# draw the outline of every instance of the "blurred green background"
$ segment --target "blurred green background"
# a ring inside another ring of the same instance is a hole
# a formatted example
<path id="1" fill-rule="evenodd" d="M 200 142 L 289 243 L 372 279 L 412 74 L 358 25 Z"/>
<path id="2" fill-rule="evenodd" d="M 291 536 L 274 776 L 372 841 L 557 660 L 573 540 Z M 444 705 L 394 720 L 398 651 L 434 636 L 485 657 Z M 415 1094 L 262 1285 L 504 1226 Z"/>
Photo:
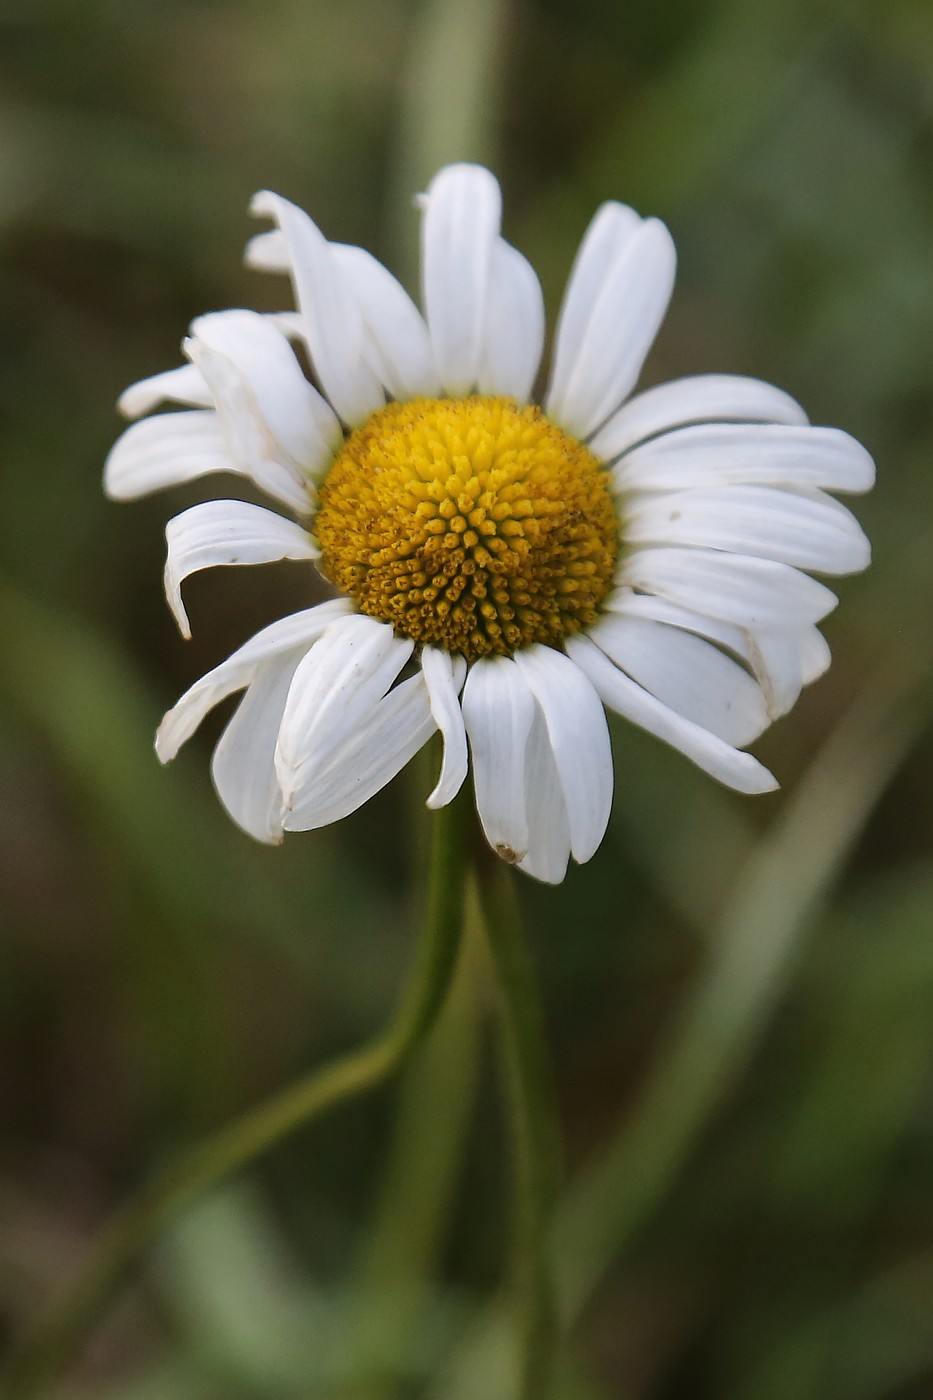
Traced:
<path id="1" fill-rule="evenodd" d="M 100 495 L 100 465 L 119 427 L 111 405 L 126 383 L 175 363 L 188 320 L 208 308 L 285 306 L 286 285 L 241 269 L 249 195 L 270 186 L 308 208 L 330 236 L 370 247 L 413 281 L 417 222 L 409 198 L 442 159 L 485 158 L 504 181 L 507 233 L 536 263 L 553 314 L 579 235 L 600 200 L 617 196 L 669 221 L 680 251 L 679 288 L 644 382 L 705 370 L 758 374 L 794 392 L 814 418 L 859 435 L 879 461 L 879 489 L 857 507 L 877 556 L 827 623 L 835 666 L 756 749 L 784 784 L 773 798 L 734 798 L 647 737 L 617 725 L 614 820 L 599 855 L 554 891 L 523 882 L 521 893 L 544 990 L 567 1151 L 555 1250 L 570 1326 L 557 1393 L 569 1400 L 918 1400 L 933 1393 L 933 693 L 933 9 L 928 0 L 681 0 L 654 6 L 605 0 L 133 0 L 4 0 L 0 20 L 0 1307 L 4 1334 L 15 1337 L 80 1262 L 102 1219 L 173 1151 L 383 1023 L 406 972 L 417 922 L 428 771 L 417 768 L 339 827 L 261 850 L 228 823 L 211 793 L 206 761 L 219 718 L 164 772 L 150 750 L 157 718 L 187 684 L 304 593 L 298 567 L 198 576 L 187 587 L 196 640 L 180 642 L 160 594 L 164 518 L 203 495 L 197 489 L 118 508 Z M 489 1035 L 486 967 L 468 958 L 444 1023 L 404 1084 L 300 1133 L 187 1216 L 150 1252 L 56 1395 L 124 1400 L 415 1400 L 502 1400 L 510 1172 Z"/>

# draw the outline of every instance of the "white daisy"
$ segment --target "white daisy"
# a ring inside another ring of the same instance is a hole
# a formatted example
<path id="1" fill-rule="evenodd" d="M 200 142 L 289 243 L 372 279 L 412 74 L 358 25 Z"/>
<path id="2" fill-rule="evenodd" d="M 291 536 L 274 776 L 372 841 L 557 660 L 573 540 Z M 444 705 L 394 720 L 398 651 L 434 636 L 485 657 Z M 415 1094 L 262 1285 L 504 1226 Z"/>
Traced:
<path id="1" fill-rule="evenodd" d="M 529 874 L 552 883 L 596 851 L 607 825 L 614 783 L 605 705 L 680 750 L 716 779 L 746 794 L 776 787 L 772 774 L 744 750 L 828 666 L 829 651 L 817 627 L 837 599 L 804 571 L 841 575 L 865 568 L 870 549 L 858 522 L 826 492 L 861 492 L 873 484 L 868 452 L 841 430 L 810 426 L 801 408 L 781 390 L 750 378 L 706 375 L 678 380 L 630 397 L 672 294 L 676 253 L 665 225 L 614 202 L 601 207 L 582 240 L 557 323 L 552 371 L 540 408 L 532 400 L 546 335 L 542 292 L 530 263 L 501 237 L 499 184 L 480 166 L 456 165 L 440 170 L 421 202 L 424 315 L 387 270 L 363 249 L 328 242 L 305 213 L 271 192 L 256 196 L 252 212 L 275 223 L 247 247 L 251 265 L 291 276 L 298 310 L 272 317 L 235 309 L 198 318 L 184 347 L 189 363 L 129 388 L 120 407 L 135 418 L 167 399 L 188 408 L 143 419 L 124 432 L 106 462 L 106 490 L 121 500 L 217 471 L 244 474 L 296 518 L 230 498 L 197 504 L 169 522 L 165 591 L 183 634 L 190 635 L 180 587 L 189 574 L 213 565 L 305 559 L 340 596 L 271 624 L 195 684 L 164 717 L 155 746 L 169 761 L 220 699 L 246 690 L 214 753 L 212 776 L 233 819 L 258 840 L 279 841 L 286 830 L 312 830 L 348 815 L 385 785 L 439 729 L 444 761 L 428 807 L 448 804 L 467 778 L 469 749 L 478 814 L 490 845 Z"/>

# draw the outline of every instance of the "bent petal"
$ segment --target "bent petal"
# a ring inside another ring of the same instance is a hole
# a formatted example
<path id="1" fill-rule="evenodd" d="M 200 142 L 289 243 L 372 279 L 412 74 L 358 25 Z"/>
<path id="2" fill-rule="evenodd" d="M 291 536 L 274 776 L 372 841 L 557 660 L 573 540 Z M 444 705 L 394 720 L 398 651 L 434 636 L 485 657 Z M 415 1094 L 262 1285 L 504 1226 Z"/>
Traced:
<path id="1" fill-rule="evenodd" d="M 287 559 L 313 559 L 317 553 L 307 533 L 297 525 L 264 508 L 233 500 L 216 500 L 196 505 L 170 520 L 166 528 L 168 550 L 164 578 L 166 597 L 183 636 L 190 637 L 189 621 L 181 597 L 181 586 L 186 577 L 205 568 L 223 565 L 264 563 Z"/>
<path id="2" fill-rule="evenodd" d="M 647 691 L 682 716 L 707 729 L 731 745 L 742 747 L 756 739 L 769 725 L 770 718 L 761 689 L 743 667 L 708 642 L 681 628 L 639 618 L 607 615 L 586 633 L 615 664 Z"/>
<path id="3" fill-rule="evenodd" d="M 433 178 L 423 199 L 422 246 L 422 278 L 426 315 L 441 382 L 446 393 L 455 397 L 471 393 L 477 382 L 483 358 L 485 320 L 492 260 L 499 233 L 501 214 L 501 195 L 497 181 L 489 171 L 477 165 L 457 164 L 445 167 Z"/>
<path id="4" fill-rule="evenodd" d="M 610 740 L 602 704 L 589 679 L 566 655 L 544 645 L 536 645 L 515 653 L 514 659 L 536 701 L 544 719 L 560 781 L 570 833 L 572 854 L 580 864 L 589 860 L 598 848 L 608 823 L 612 800 L 613 774 Z"/>
<path id="5" fill-rule="evenodd" d="M 174 369 L 156 374 L 131 385 L 123 392 L 118 400 L 119 411 L 127 418 L 137 418 L 151 411 L 153 407 L 164 401 L 176 402 L 187 406 L 207 408 L 212 405 L 211 393 L 201 374 L 195 366 L 187 364 Z"/>
<path id="6" fill-rule="evenodd" d="M 366 361 L 363 319 L 357 301 L 346 284 L 328 242 L 309 216 L 285 199 L 265 190 L 253 197 L 251 213 L 276 220 L 287 244 L 289 268 L 313 364 L 327 397 L 341 418 L 351 426 L 356 426 L 386 402 L 379 380 Z"/>
<path id="7" fill-rule="evenodd" d="M 369 714 L 330 754 L 330 762 L 325 768 L 302 781 L 284 818 L 285 829 L 294 831 L 316 829 L 351 814 L 378 792 L 410 761 L 436 731 L 437 726 L 431 711 L 424 677 L 420 674 L 400 684 L 379 700 Z"/>
<path id="8" fill-rule="evenodd" d="M 682 752 L 701 768 L 722 783 L 740 792 L 751 794 L 774 790 L 778 786 L 773 776 L 751 755 L 738 751 L 701 726 L 677 714 L 619 670 L 597 646 L 584 635 L 567 638 L 567 652 L 587 675 L 607 706 L 656 737 Z"/>
<path id="9" fill-rule="evenodd" d="M 437 809 L 447 805 L 459 791 L 468 773 L 468 758 L 466 732 L 459 696 L 466 674 L 466 663 L 462 657 L 454 656 L 439 648 L 424 646 L 421 655 L 421 662 L 432 714 L 444 741 L 442 765 L 437 784 L 427 800 L 428 809 Z"/>
<path id="10" fill-rule="evenodd" d="M 160 489 L 185 483 L 204 475 L 221 472 L 240 473 L 240 466 L 229 451 L 216 414 L 212 411 L 194 410 L 187 412 L 168 413 L 145 419 L 127 428 L 117 440 L 107 457 L 104 469 L 104 490 L 111 499 L 123 501 L 139 498 Z"/>
<path id="11" fill-rule="evenodd" d="M 519 868 L 536 879 L 551 884 L 558 884 L 564 879 L 571 852 L 570 827 L 560 779 L 548 730 L 540 708 L 536 708 L 526 754 L 526 786 L 525 795 L 529 834 L 528 853 L 519 863 Z"/>
<path id="12" fill-rule="evenodd" d="M 229 362 L 242 382 L 242 392 L 247 392 L 253 413 L 258 415 L 267 434 L 267 456 L 278 457 L 283 451 L 300 470 L 314 474 L 320 471 L 342 440 L 341 424 L 331 408 L 305 377 L 285 334 L 268 317 L 249 311 L 233 310 L 197 317 L 191 326 L 192 337 Z M 235 428 L 244 429 L 243 410 L 235 401 L 228 407 Z M 219 387 L 230 392 L 226 380 Z M 218 409 L 225 396 L 218 395 Z"/>
<path id="13" fill-rule="evenodd" d="M 226 659 L 194 683 L 165 715 L 157 731 L 155 746 L 160 761 L 166 763 L 174 758 L 183 744 L 193 735 L 209 711 L 229 695 L 250 685 L 265 665 L 272 659 L 296 650 L 296 662 L 311 643 L 319 637 L 332 621 L 352 611 L 350 600 L 334 599 L 278 620 L 256 634 Z"/>
<path id="14" fill-rule="evenodd" d="M 313 780 L 330 766 L 334 755 L 361 725 L 365 724 L 398 675 L 413 650 L 413 641 L 396 638 L 391 627 L 361 614 L 353 614 L 334 622 L 299 664 L 286 704 L 274 760 L 285 807 L 291 808 L 301 791 L 309 789 Z"/>
<path id="15" fill-rule="evenodd" d="M 250 686 L 220 738 L 212 759 L 212 777 L 220 800 L 234 821 L 257 840 L 269 843 L 281 842 L 283 831 L 283 806 L 273 762 L 274 749 L 289 688 L 302 652 L 293 650 L 268 662 Z"/>
<path id="16" fill-rule="evenodd" d="M 529 830 L 525 790 L 526 750 L 536 708 L 530 689 L 514 660 L 508 657 L 480 658 L 469 670 L 463 693 L 463 714 L 471 749 L 477 810 L 487 841 L 505 860 L 518 864 L 528 854 Z"/>

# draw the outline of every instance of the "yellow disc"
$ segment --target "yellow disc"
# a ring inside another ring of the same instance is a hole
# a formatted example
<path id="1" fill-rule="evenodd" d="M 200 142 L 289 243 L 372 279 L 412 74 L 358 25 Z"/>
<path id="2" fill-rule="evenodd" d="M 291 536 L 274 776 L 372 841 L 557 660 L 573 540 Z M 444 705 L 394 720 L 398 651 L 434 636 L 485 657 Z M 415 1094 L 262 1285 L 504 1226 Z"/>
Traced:
<path id="1" fill-rule="evenodd" d="M 508 654 L 535 642 L 558 646 L 564 636 L 595 623 L 600 603 L 611 585 L 618 547 L 618 524 L 605 468 L 584 445 L 569 436 L 539 410 L 505 398 L 474 396 L 461 399 L 420 399 L 387 405 L 348 437 L 324 481 L 313 528 L 321 548 L 323 573 L 367 615 L 391 624 L 398 634 L 474 659 L 485 655 Z"/>

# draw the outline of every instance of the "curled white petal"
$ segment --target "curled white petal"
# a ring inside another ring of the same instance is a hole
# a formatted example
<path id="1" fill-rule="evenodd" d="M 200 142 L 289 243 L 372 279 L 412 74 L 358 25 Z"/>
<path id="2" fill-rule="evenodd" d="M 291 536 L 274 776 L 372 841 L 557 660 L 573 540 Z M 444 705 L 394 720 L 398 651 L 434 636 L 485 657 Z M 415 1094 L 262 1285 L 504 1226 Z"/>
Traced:
<path id="1" fill-rule="evenodd" d="M 701 768 L 719 781 L 738 791 L 751 794 L 774 790 L 777 786 L 775 779 L 752 755 L 738 751 L 701 726 L 677 714 L 617 668 L 595 643 L 584 635 L 568 637 L 566 644 L 568 654 L 588 676 L 606 705 L 648 732 L 682 752 Z"/>
<path id="2" fill-rule="evenodd" d="M 164 716 L 156 735 L 155 748 L 161 762 L 166 763 L 174 758 L 183 744 L 193 735 L 208 712 L 229 695 L 250 685 L 267 662 L 287 652 L 296 651 L 296 662 L 311 643 L 319 637 L 331 622 L 352 611 L 352 604 L 346 599 L 334 599 L 278 620 L 256 634 L 221 663 L 196 681 Z"/>
<path id="3" fill-rule="evenodd" d="M 553 384 L 547 402 L 547 412 L 575 435 L 585 438 L 594 432 L 631 392 L 666 311 L 673 288 L 677 255 L 669 232 L 659 220 L 645 220 L 624 242 L 620 252 L 609 266 L 595 296 L 565 383 L 556 389 Z"/>
<path id="4" fill-rule="evenodd" d="M 481 393 L 513 397 L 520 402 L 528 401 L 540 365 L 545 335 L 545 314 L 543 294 L 536 274 L 530 263 L 515 249 L 500 237 L 493 248 L 488 282 L 482 357 L 478 373 L 477 387 Z"/>
<path id="5" fill-rule="evenodd" d="M 211 770 L 215 787 L 223 805 L 236 823 L 257 840 L 270 843 L 280 842 L 283 834 L 283 806 L 273 761 L 273 755 L 287 695 L 295 669 L 302 654 L 301 649 L 290 651 L 267 662 L 253 681 L 224 731 L 214 751 Z"/>
<path id="6" fill-rule="evenodd" d="M 244 260 L 247 266 L 253 267 L 258 270 L 279 273 L 290 273 L 289 245 L 281 229 L 276 228 L 259 233 L 248 240 L 246 247 Z"/>
<path id="7" fill-rule="evenodd" d="M 864 570 L 870 561 L 870 545 L 857 520 L 846 508 L 820 491 L 796 492 L 773 487 L 745 485 L 628 495 L 625 507 L 625 540 L 632 545 L 646 544 L 697 545 L 774 560 L 800 568 L 828 574 L 846 574 Z"/>
<path id="8" fill-rule="evenodd" d="M 672 490 L 740 484 L 809 487 L 852 493 L 867 491 L 874 482 L 874 463 L 865 448 L 849 435 L 835 428 L 759 424 L 705 424 L 678 429 L 647 442 L 625 455 L 612 471 L 616 490 Z"/>
<path id="9" fill-rule="evenodd" d="M 174 369 L 156 374 L 131 385 L 123 392 L 118 401 L 118 409 L 127 419 L 140 417 L 165 400 L 195 407 L 210 407 L 212 402 L 210 391 L 202 376 L 195 366 L 188 364 Z"/>
<path id="10" fill-rule="evenodd" d="M 610 462 L 645 440 L 683 426 L 702 423 L 755 422 L 795 425 L 807 425 L 806 413 L 790 395 L 766 382 L 743 376 L 704 374 L 671 381 L 645 391 L 626 402 L 596 434 L 589 445 L 596 456 Z"/>
<path id="11" fill-rule="evenodd" d="M 286 830 L 305 830 L 316 829 L 349 815 L 383 788 L 420 750 L 437 728 L 430 706 L 424 676 L 420 674 L 401 683 L 380 699 L 363 720 L 331 751 L 329 766 L 303 778 L 283 819 Z"/>
<path id="12" fill-rule="evenodd" d="M 235 310 L 199 316 L 190 327 L 196 343 L 202 343 L 231 364 L 249 395 L 253 411 L 259 415 L 274 456 L 283 451 L 296 466 L 313 474 L 322 468 L 342 439 L 341 424 L 331 408 L 305 377 L 286 336 L 272 318 L 249 311 Z M 231 416 L 237 417 L 238 404 L 230 404 Z"/>
<path id="13" fill-rule="evenodd" d="M 528 853 L 529 833 L 525 788 L 526 750 L 536 708 L 530 689 L 514 660 L 507 657 L 480 658 L 470 667 L 463 692 L 463 713 L 471 749 L 477 810 L 487 841 L 504 859 L 519 863 Z"/>
<path id="14" fill-rule="evenodd" d="M 774 561 L 704 549 L 663 547 L 635 549 L 624 561 L 616 581 L 647 593 L 655 593 L 670 601 L 745 628 L 769 631 L 791 631 L 819 621 L 835 607 L 837 599 L 824 585 L 793 568 Z"/>
<path id="15" fill-rule="evenodd" d="M 543 715 L 561 785 L 570 832 L 572 854 L 581 864 L 590 859 L 598 847 L 607 826 L 612 802 L 613 774 L 610 740 L 602 704 L 589 679 L 566 655 L 541 644 L 515 652 L 514 659 Z"/>
<path id="16" fill-rule="evenodd" d="M 808 626 L 791 631 L 750 630 L 706 615 L 654 595 L 633 593 L 630 589 L 622 588 L 610 595 L 603 605 L 606 612 L 639 619 L 647 619 L 691 632 L 724 647 L 747 664 L 758 681 L 771 721 L 785 714 L 795 703 L 803 686 L 818 678 L 829 664 L 829 649 L 816 627 Z"/>
<path id="17" fill-rule="evenodd" d="M 548 729 L 540 708 L 536 709 L 526 753 L 526 783 L 525 792 L 529 837 L 528 851 L 518 867 L 533 877 L 546 883 L 557 884 L 563 881 L 571 852 L 570 826 L 560 778 Z"/>
<path id="18" fill-rule="evenodd" d="M 375 257 L 359 247 L 331 244 L 331 252 L 356 299 L 366 328 L 366 353 L 372 368 L 392 395 L 401 400 L 419 396 L 436 397 L 440 392 L 440 382 L 430 337 L 422 315 L 400 283 Z"/>
<path id="19" fill-rule="evenodd" d="M 688 631 L 658 621 L 607 614 L 587 633 L 621 670 L 673 710 L 705 728 L 735 747 L 743 747 L 754 740 L 769 726 L 770 718 L 762 691 L 749 672 L 719 649 Z"/>
<path id="20" fill-rule="evenodd" d="M 438 809 L 448 804 L 461 788 L 468 771 L 468 757 L 466 733 L 459 697 L 466 673 L 466 664 L 462 657 L 453 656 L 440 648 L 425 646 L 421 654 L 421 662 L 432 714 L 444 741 L 442 765 L 437 784 L 427 799 L 429 809 Z"/>
<path id="21" fill-rule="evenodd" d="M 296 672 L 285 709 L 274 760 L 285 807 L 290 809 L 297 795 L 331 764 L 332 757 L 361 724 L 365 723 L 396 678 L 413 650 L 413 642 L 396 638 L 391 627 L 366 616 L 354 614 L 334 622 L 302 660 Z"/>
<path id="22" fill-rule="evenodd" d="M 228 447 L 214 411 L 193 410 L 159 415 L 134 423 L 122 433 L 108 454 L 104 469 L 104 490 L 111 499 L 129 501 L 163 488 L 185 483 L 204 475 L 221 472 L 239 473 L 241 469 Z"/>
<path id="23" fill-rule="evenodd" d="M 169 521 L 166 531 L 168 549 L 164 579 L 166 598 L 183 636 L 190 637 L 189 621 L 181 598 L 181 584 L 190 574 L 209 567 L 238 564 L 255 564 L 287 559 L 313 559 L 317 553 L 305 530 L 270 511 L 241 501 L 217 500 L 196 505 Z"/>
<path id="24" fill-rule="evenodd" d="M 255 215 L 276 220 L 287 244 L 289 269 L 304 324 L 312 361 L 327 397 L 342 420 L 355 427 L 385 403 L 380 381 L 366 360 L 364 323 L 357 301 L 345 281 L 327 241 L 308 215 L 292 204 L 267 190 L 255 195 L 250 208 Z"/>
<path id="25" fill-rule="evenodd" d="M 457 164 L 444 167 L 431 181 L 422 205 L 422 275 L 425 311 L 441 382 L 447 393 L 455 397 L 469 393 L 477 383 L 483 357 L 485 321 L 491 265 L 501 220 L 501 196 L 498 183 L 489 171 L 477 165 Z"/>
<path id="26" fill-rule="evenodd" d="M 831 651 L 825 638 L 815 626 L 802 631 L 798 639 L 801 652 L 803 683 L 809 685 L 821 677 L 831 665 Z"/>

